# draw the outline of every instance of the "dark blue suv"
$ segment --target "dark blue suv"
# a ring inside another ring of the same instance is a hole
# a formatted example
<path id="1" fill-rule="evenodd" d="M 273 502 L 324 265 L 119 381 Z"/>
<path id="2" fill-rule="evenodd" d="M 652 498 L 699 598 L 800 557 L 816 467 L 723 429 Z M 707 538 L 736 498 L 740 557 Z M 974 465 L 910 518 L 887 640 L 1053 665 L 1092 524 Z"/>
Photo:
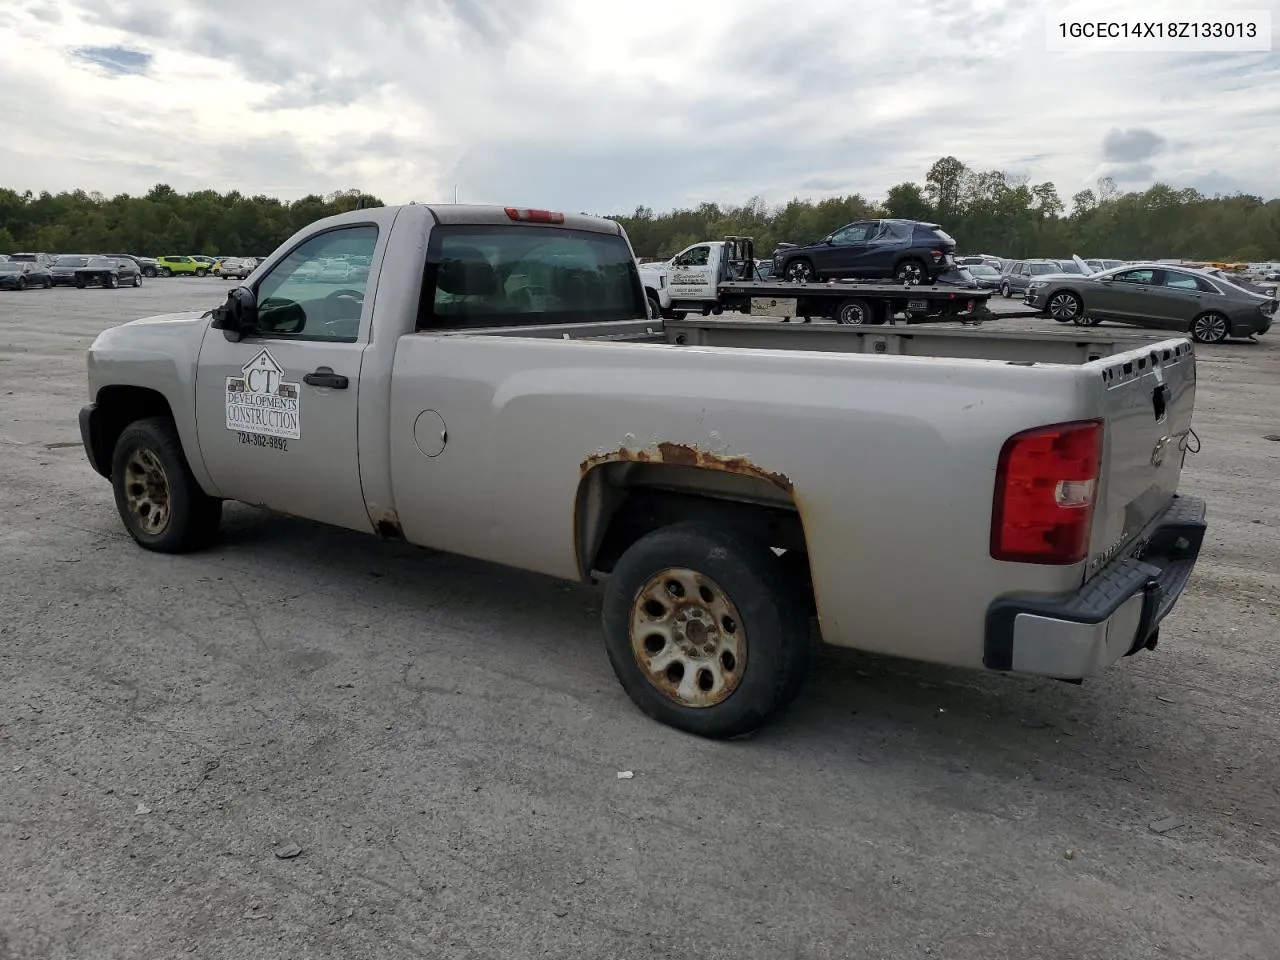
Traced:
<path id="1" fill-rule="evenodd" d="M 936 224 L 896 219 L 858 221 L 840 228 L 819 242 L 803 246 L 782 244 L 775 250 L 773 258 L 774 274 L 786 280 L 800 282 L 841 278 L 891 279 L 897 282 L 918 284 L 927 283 L 954 266 L 955 240 Z"/>

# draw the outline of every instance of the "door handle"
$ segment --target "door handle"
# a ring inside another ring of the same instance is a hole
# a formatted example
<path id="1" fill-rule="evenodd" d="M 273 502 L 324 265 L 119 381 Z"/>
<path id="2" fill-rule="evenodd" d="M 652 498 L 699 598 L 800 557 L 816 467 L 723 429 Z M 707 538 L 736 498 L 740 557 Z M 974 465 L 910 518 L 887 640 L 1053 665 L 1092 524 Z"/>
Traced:
<path id="1" fill-rule="evenodd" d="M 336 374 L 329 366 L 321 366 L 311 373 L 305 375 L 303 379 L 306 384 L 319 387 L 326 387 L 336 389 L 347 389 L 349 382 L 347 376 Z"/>

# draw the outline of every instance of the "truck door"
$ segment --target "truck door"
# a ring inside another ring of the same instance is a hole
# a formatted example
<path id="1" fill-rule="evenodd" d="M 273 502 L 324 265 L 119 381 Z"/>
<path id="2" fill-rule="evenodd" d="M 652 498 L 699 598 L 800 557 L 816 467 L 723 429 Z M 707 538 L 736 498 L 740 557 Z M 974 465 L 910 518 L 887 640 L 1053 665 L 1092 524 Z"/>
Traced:
<path id="1" fill-rule="evenodd" d="M 341 283 L 323 282 L 314 266 L 319 259 L 344 253 L 372 257 L 378 237 L 378 227 L 364 224 L 343 227 L 309 237 L 254 284 L 258 305 L 258 328 L 234 343 L 221 330 L 207 329 L 201 349 L 196 375 L 196 419 L 200 455 L 221 496 L 344 527 L 368 531 L 372 525 L 362 496 L 357 446 L 357 411 L 362 353 L 369 341 L 370 308 L 363 303 L 368 275 Z"/>
<path id="2" fill-rule="evenodd" d="M 717 297 L 717 277 L 719 265 L 719 244 L 705 243 L 691 246 L 672 259 L 670 278 L 671 297 L 673 301 L 714 301 Z"/>

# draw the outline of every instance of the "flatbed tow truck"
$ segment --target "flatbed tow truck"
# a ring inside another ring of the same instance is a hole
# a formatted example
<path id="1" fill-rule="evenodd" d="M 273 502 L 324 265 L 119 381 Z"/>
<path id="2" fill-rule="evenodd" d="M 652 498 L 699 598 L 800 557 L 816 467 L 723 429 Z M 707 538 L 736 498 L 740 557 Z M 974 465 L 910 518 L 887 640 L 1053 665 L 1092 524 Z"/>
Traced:
<path id="1" fill-rule="evenodd" d="M 944 283 L 927 286 L 840 280 L 808 283 L 774 280 L 763 277 L 754 257 L 753 238 L 730 236 L 723 240 L 692 245 L 665 263 L 640 265 L 640 271 L 653 312 L 669 319 L 697 313 L 704 316 L 734 313 L 806 322 L 815 317 L 828 318 L 840 324 L 864 325 L 893 324 L 900 316 L 907 323 L 978 320 L 992 292 Z"/>

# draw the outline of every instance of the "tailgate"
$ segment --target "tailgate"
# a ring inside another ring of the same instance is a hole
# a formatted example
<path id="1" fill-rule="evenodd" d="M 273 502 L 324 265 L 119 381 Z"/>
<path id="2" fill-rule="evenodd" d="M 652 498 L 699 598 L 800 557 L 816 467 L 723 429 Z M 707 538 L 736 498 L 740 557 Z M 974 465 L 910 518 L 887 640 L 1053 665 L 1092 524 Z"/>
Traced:
<path id="1" fill-rule="evenodd" d="M 1177 489 L 1191 425 L 1196 379 L 1194 354 L 1190 340 L 1177 338 L 1127 351 L 1087 364 L 1088 369 L 1097 370 L 1102 380 L 1102 414 L 1106 427 L 1100 482 L 1090 541 L 1088 577 L 1129 543 L 1167 506 Z"/>

